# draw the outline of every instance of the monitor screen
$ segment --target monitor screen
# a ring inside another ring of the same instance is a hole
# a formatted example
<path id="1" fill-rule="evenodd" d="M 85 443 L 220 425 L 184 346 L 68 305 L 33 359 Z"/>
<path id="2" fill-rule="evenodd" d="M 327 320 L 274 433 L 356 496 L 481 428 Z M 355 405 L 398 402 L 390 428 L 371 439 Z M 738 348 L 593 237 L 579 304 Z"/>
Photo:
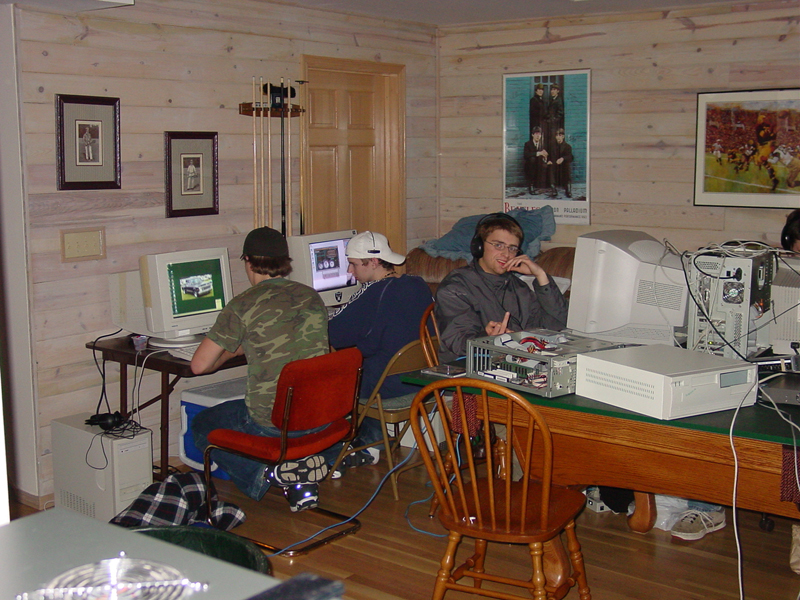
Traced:
<path id="1" fill-rule="evenodd" d="M 225 304 L 224 286 L 222 280 L 222 268 L 219 260 L 208 260 L 188 261 L 167 263 L 167 269 L 170 291 L 172 315 L 177 318 L 209 312 L 215 312 L 221 310 Z"/>
<path id="2" fill-rule="evenodd" d="M 141 256 L 139 271 L 112 274 L 109 281 L 112 307 L 112 319 L 116 325 L 131 332 L 151 336 L 151 345 L 179 345 L 198 342 L 197 335 L 207 332 L 215 322 L 218 314 L 233 297 L 233 292 L 227 248 L 212 248 Z"/>
<path id="3" fill-rule="evenodd" d="M 354 229 L 327 233 L 293 236 L 287 238 L 292 265 L 292 272 L 288 279 L 302 283 L 316 290 L 322 298 L 326 306 L 334 306 L 346 303 L 358 288 L 358 284 L 354 277 L 347 272 L 348 264 L 346 253 L 347 242 L 357 233 Z"/>
<path id="4" fill-rule="evenodd" d="M 670 252 L 665 245 L 643 232 L 623 230 L 612 230 L 586 234 L 578 237 L 571 288 L 567 327 L 575 332 L 597 338 L 624 343 L 653 344 L 675 344 L 676 328 L 686 327 L 688 288 L 680 257 Z"/>

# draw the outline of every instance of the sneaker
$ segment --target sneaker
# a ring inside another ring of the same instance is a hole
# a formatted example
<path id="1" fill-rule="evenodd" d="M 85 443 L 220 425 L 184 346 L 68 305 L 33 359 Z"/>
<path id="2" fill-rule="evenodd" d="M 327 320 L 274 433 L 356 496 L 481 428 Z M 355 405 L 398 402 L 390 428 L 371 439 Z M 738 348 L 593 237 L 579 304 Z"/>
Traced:
<path id="1" fill-rule="evenodd" d="M 272 483 L 281 487 L 286 487 L 297 484 L 309 484 L 316 483 L 324 479 L 328 473 L 329 467 L 326 463 L 325 459 L 320 455 L 314 455 L 295 461 L 286 461 L 274 467 L 268 468 L 265 473 L 265 477 Z"/>
<path id="2" fill-rule="evenodd" d="M 339 464 L 341 465 L 336 469 L 332 471 L 331 472 L 330 477 L 332 480 L 339 479 L 344 475 L 344 472 L 345 468 L 343 464 Z"/>
<path id="3" fill-rule="evenodd" d="M 677 521 L 671 530 L 671 534 L 676 537 L 686 540 L 697 540 L 702 538 L 708 533 L 716 531 L 725 527 L 726 523 L 725 510 L 723 509 L 711 511 L 687 510 L 680 515 Z"/>
<path id="4" fill-rule="evenodd" d="M 380 458 L 380 450 L 370 447 L 350 454 L 345 457 L 343 461 L 344 465 L 348 468 L 358 467 L 365 465 L 372 465 L 377 464 Z"/>
<path id="5" fill-rule="evenodd" d="M 308 484 L 295 484 L 284 488 L 284 494 L 289 504 L 291 512 L 298 512 L 318 507 L 318 485 L 315 483 Z"/>

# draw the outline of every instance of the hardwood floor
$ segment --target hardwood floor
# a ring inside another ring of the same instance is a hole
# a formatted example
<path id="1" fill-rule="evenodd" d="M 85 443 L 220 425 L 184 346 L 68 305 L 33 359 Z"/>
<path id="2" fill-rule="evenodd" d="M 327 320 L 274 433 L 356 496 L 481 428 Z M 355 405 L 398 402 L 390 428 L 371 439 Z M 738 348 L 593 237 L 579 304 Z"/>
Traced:
<path id="1" fill-rule="evenodd" d="M 624 515 L 600 514 L 585 510 L 578 520 L 577 533 L 582 544 L 589 582 L 595 600 L 729 600 L 738 598 L 737 559 L 731 510 L 728 511 L 728 526 L 695 542 L 685 542 L 671 537 L 670 533 L 656 529 L 644 535 L 629 532 Z M 400 479 L 401 501 L 395 502 L 387 485 L 360 517 L 362 530 L 309 554 L 293 558 L 271 557 L 276 577 L 284 579 L 307 570 L 326 577 L 345 581 L 347 600 L 404 600 L 429 598 L 446 540 L 418 533 L 411 526 L 442 535 L 438 520 L 427 518 L 428 501 L 408 506 L 429 496 L 422 467 L 405 473 Z M 800 586 L 800 577 L 788 567 L 792 519 L 776 518 L 774 531 L 768 533 L 759 529 L 760 514 L 739 510 L 739 527 L 744 559 L 744 590 L 748 600 L 796 600 Z M 229 482 L 219 482 L 221 496 L 240 505 L 248 515 L 248 522 L 240 527 L 241 533 L 283 544 L 301 539 L 327 524 L 309 513 L 291 514 L 283 497 L 270 493 L 258 504 L 241 495 Z M 386 470 L 383 460 L 379 465 L 349 470 L 342 479 L 321 484 L 322 506 L 350 515 L 368 501 Z M 490 544 L 488 563 L 521 577 L 529 573 L 527 551 L 522 547 Z M 478 596 L 449 592 L 446 600 L 459 600 Z M 18 505 L 12 507 L 12 518 L 31 511 Z M 459 556 L 472 550 L 469 541 L 463 543 Z M 566 598 L 578 598 L 574 588 Z M 404 516 L 408 509 L 410 525 Z"/>

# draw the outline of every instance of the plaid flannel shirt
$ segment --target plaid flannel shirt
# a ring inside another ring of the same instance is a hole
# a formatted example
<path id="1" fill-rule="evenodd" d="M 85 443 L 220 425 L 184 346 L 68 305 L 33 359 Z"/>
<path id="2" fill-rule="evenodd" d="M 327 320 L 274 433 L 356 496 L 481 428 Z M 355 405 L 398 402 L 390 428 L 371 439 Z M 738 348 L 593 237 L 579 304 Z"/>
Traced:
<path id="1" fill-rule="evenodd" d="M 113 518 L 110 523 L 125 527 L 183 525 L 191 525 L 197 523 L 205 523 L 206 510 L 205 505 L 206 484 L 200 474 L 193 472 L 167 476 L 164 481 L 151 484 L 135 499 L 131 505 Z M 212 498 L 212 515 L 218 527 L 229 530 L 244 522 L 246 518 L 245 513 L 235 504 L 218 501 L 215 494 Z"/>

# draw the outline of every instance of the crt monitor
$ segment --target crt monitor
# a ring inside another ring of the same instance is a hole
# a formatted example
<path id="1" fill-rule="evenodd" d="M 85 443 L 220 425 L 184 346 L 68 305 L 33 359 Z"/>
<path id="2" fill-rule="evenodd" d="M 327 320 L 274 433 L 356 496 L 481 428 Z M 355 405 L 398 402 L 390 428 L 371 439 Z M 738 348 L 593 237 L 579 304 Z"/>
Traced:
<path id="1" fill-rule="evenodd" d="M 346 303 L 359 287 L 354 277 L 347 272 L 348 266 L 346 247 L 350 239 L 357 234 L 357 230 L 343 230 L 327 233 L 291 236 L 287 238 L 290 256 L 292 260 L 292 271 L 288 279 L 302 283 L 316 290 L 322 298 L 326 306 L 334 306 Z"/>
<path id="2" fill-rule="evenodd" d="M 201 341 L 199 335 L 208 331 L 215 322 L 218 314 L 233 297 L 233 292 L 227 248 L 213 248 L 147 255 L 140 258 L 140 267 L 138 271 L 110 275 L 110 289 L 112 308 L 112 320 L 118 326 L 130 332 L 150 336 L 150 345 L 167 347 L 192 344 Z"/>
<path id="3" fill-rule="evenodd" d="M 571 287 L 567 327 L 577 333 L 604 340 L 638 344 L 674 344 L 676 329 L 686 327 L 688 290 L 681 258 L 669 252 L 665 245 L 644 232 L 625 230 L 610 230 L 586 234 L 578 237 Z"/>

